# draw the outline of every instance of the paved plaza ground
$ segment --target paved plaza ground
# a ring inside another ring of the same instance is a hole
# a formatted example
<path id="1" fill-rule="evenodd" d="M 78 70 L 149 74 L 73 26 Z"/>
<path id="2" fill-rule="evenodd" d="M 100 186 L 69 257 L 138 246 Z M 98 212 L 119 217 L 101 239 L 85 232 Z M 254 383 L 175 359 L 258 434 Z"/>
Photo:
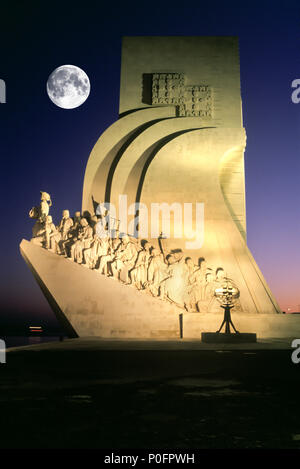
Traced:
<path id="1" fill-rule="evenodd" d="M 172 448 L 189 449 L 220 448 L 300 448 L 300 408 L 299 404 L 300 366 L 291 362 L 291 340 L 270 340 L 247 345 L 215 345 L 192 341 L 130 341 L 90 339 L 69 339 L 64 341 L 8 349 L 6 356 L 6 364 L 1 364 L 0 406 L 2 422 L 0 448 L 111 448 L 115 450 L 130 448 Z"/>

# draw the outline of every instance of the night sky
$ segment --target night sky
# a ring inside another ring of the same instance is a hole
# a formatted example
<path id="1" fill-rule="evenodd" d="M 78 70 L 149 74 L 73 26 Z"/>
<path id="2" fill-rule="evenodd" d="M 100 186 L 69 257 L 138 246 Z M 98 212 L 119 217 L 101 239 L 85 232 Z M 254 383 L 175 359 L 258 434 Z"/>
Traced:
<path id="1" fill-rule="evenodd" d="M 299 197 L 300 163 L 299 153 L 300 106 L 291 102 L 291 82 L 300 76 L 300 1 L 203 2 L 191 0 L 190 2 L 61 2 L 10 2 L 8 7 L 1 5 L 0 56 L 0 78 L 5 80 L 7 88 L 7 104 L 0 104 L 1 206 L 1 312 L 0 323 L 28 324 L 34 320 L 40 324 L 55 325 L 54 315 L 19 252 L 19 244 L 22 238 L 30 239 L 33 222 L 27 217 L 31 207 L 39 204 L 40 190 L 50 192 L 53 203 L 51 210 L 55 223 L 59 221 L 63 209 L 68 208 L 72 214 L 81 208 L 82 187 L 85 168 L 91 150 L 102 132 L 118 118 L 121 42 L 122 35 L 238 35 L 240 42 L 240 59 L 244 125 L 247 133 L 246 174 L 248 244 L 271 289 L 283 309 L 299 310 L 300 306 L 300 234 Z M 80 107 L 72 110 L 64 110 L 54 105 L 47 96 L 46 83 L 49 75 L 57 67 L 65 64 L 76 64 L 88 74 L 91 84 L 91 92 L 87 101 Z"/>

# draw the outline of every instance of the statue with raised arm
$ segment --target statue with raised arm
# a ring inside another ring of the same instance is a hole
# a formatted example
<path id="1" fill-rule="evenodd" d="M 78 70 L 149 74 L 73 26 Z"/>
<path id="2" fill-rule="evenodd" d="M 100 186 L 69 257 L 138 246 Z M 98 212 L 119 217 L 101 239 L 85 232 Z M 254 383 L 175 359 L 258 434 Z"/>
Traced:
<path id="1" fill-rule="evenodd" d="M 40 217 L 41 221 L 45 221 L 47 216 L 49 215 L 49 210 L 52 205 L 51 196 L 47 192 L 41 191 L 40 192 L 41 196 L 40 209 Z"/>

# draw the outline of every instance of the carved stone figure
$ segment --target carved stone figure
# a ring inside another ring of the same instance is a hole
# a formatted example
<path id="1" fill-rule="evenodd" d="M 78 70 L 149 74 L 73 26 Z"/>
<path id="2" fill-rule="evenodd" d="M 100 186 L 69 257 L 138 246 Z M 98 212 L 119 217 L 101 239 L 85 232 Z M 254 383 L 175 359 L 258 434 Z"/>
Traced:
<path id="1" fill-rule="evenodd" d="M 158 249 L 154 248 L 151 252 L 151 256 L 148 269 L 148 277 L 149 289 L 153 296 L 158 296 L 163 299 L 164 294 L 163 281 L 167 278 L 168 274 L 167 269 L 167 265 L 164 261 L 162 253 Z"/>
<path id="2" fill-rule="evenodd" d="M 30 210 L 29 215 L 29 217 L 35 219 L 36 221 L 32 229 L 32 239 L 41 236 L 44 232 L 45 227 L 44 222 L 41 221 L 39 215 L 39 209 L 38 207 L 34 207 Z M 39 245 L 39 243 L 36 239 L 34 242 L 34 243 Z"/>
<path id="3" fill-rule="evenodd" d="M 222 286 L 222 284 L 224 281 L 225 277 L 225 273 L 223 268 L 219 267 L 218 269 L 217 267 L 215 279 L 216 284 Z M 217 286 L 216 287 L 217 289 Z"/>
<path id="4" fill-rule="evenodd" d="M 205 300 L 206 272 L 207 274 L 207 264 L 205 260 L 201 258 L 201 262 L 199 267 L 195 269 L 194 273 L 189 277 L 189 291 L 190 305 L 192 309 L 200 311 L 200 303 Z"/>
<path id="5" fill-rule="evenodd" d="M 47 215 L 43 223 L 40 218 L 36 223 L 33 230 L 33 237 L 31 240 L 34 244 L 38 245 L 47 249 L 50 249 L 50 243 L 51 237 L 55 235 L 57 232 L 55 225 L 54 225 L 52 220 L 52 216 Z"/>
<path id="6" fill-rule="evenodd" d="M 62 219 L 58 228 L 61 234 L 61 238 L 62 240 L 66 240 L 68 237 L 69 232 L 72 227 L 73 227 L 74 223 L 71 217 L 70 216 L 69 210 L 64 210 L 62 214 Z"/>
<path id="7" fill-rule="evenodd" d="M 101 217 L 94 226 L 95 234 L 96 232 L 99 238 L 107 238 L 109 235 L 109 233 L 107 229 L 107 223 L 105 217 Z"/>
<path id="8" fill-rule="evenodd" d="M 143 248 L 138 254 L 136 262 L 134 267 L 130 273 L 132 282 L 139 290 L 145 287 L 147 281 L 147 277 L 148 267 L 150 256 L 150 251 L 151 247 L 150 243 L 146 242 L 143 247 Z"/>
<path id="9" fill-rule="evenodd" d="M 82 219 L 80 211 L 76 211 L 74 215 L 74 220 L 73 218 L 74 223 L 73 228 L 74 230 L 79 229 L 80 225 L 81 217 Z"/>
<path id="10" fill-rule="evenodd" d="M 204 312 L 208 312 L 210 308 L 213 301 L 214 295 L 214 293 L 216 286 L 214 279 L 213 272 L 208 270 L 205 276 L 206 283 L 205 284 L 204 295 L 204 299 L 199 307 L 200 312 L 201 310 L 201 306 Z"/>
<path id="11" fill-rule="evenodd" d="M 107 243 L 103 243 L 102 246 L 103 251 L 101 255 L 100 260 L 99 267 L 95 269 L 100 273 L 106 275 L 110 275 L 112 276 L 113 274 L 111 270 L 111 264 L 114 260 L 115 258 L 115 254 L 121 244 L 121 240 L 119 238 L 119 231 L 115 230 L 114 234 L 114 238 L 109 237 L 107 241 Z"/>
<path id="12" fill-rule="evenodd" d="M 116 254 L 115 259 L 111 265 L 113 276 L 121 280 L 125 283 L 129 283 L 129 278 L 128 274 L 130 270 L 134 267 L 137 256 L 137 248 L 135 244 L 131 242 L 128 235 L 122 236 L 122 249 L 118 248 Z"/>
<path id="13" fill-rule="evenodd" d="M 92 240 L 90 244 L 90 247 L 83 250 L 84 265 L 89 268 L 93 269 L 98 260 L 98 248 L 100 241 L 100 239 L 97 234 L 94 234 Z"/>
<path id="14" fill-rule="evenodd" d="M 200 269 L 196 266 L 190 257 L 189 257 L 185 259 L 187 279 L 187 283 L 184 300 L 186 308 L 189 311 L 196 311 L 196 305 L 197 301 L 194 294 L 193 290 L 194 290 L 198 291 L 197 278 L 197 273 Z"/>
<path id="15" fill-rule="evenodd" d="M 112 273 L 110 267 L 111 262 L 113 262 L 115 256 L 114 253 L 114 249 L 113 249 L 108 240 L 107 248 L 107 252 L 100 257 L 100 260 L 99 267 L 95 269 L 100 273 L 106 275 L 112 275 Z"/>
<path id="16" fill-rule="evenodd" d="M 109 246 L 108 235 L 106 238 L 100 237 L 99 238 L 98 234 L 94 234 L 91 244 L 90 248 L 84 249 L 83 253 L 84 257 L 85 265 L 90 268 L 93 269 L 97 266 L 99 258 L 106 255 L 108 251 Z"/>
<path id="17" fill-rule="evenodd" d="M 40 217 L 41 221 L 45 221 L 47 216 L 49 215 L 49 209 L 52 205 L 51 197 L 50 196 L 47 192 L 41 191 L 40 190 L 41 195 L 40 212 Z"/>
<path id="18" fill-rule="evenodd" d="M 60 248 L 62 253 L 64 253 L 66 257 L 70 257 L 71 246 L 77 241 L 79 233 L 81 229 L 80 221 L 81 219 L 81 214 L 78 210 L 74 215 L 73 220 L 73 224 L 70 228 L 68 232 L 67 237 L 66 239 L 61 241 L 60 244 Z"/>
<path id="19" fill-rule="evenodd" d="M 121 243 L 121 239 L 119 237 L 120 234 L 118 230 L 115 231 L 115 236 L 112 238 L 110 238 L 110 247 L 111 247 L 113 252 L 117 252 L 116 251 L 119 247 Z"/>
<path id="20" fill-rule="evenodd" d="M 39 219 L 40 215 L 40 212 L 39 207 L 34 206 L 29 212 L 29 217 L 35 219 Z"/>
<path id="21" fill-rule="evenodd" d="M 155 296 L 173 303 L 190 312 L 206 312 L 214 309 L 214 293 L 216 288 L 222 286 L 226 278 L 224 268 L 218 267 L 215 271 L 207 267 L 207 263 L 204 258 L 199 258 L 199 267 L 195 265 L 191 258 L 185 258 L 181 249 L 174 249 L 164 260 L 164 254 L 159 249 L 153 248 L 147 241 L 143 244 L 125 234 L 120 241 L 118 228 L 108 232 L 106 218 L 91 217 L 90 225 L 86 218 L 82 218 L 80 212 L 75 212 L 74 221 L 70 217 L 69 210 L 64 210 L 59 225 L 55 227 L 51 216 L 46 214 L 51 204 L 50 194 L 42 193 L 41 207 L 33 207 L 29 213 L 30 218 L 36 219 L 31 242 L 59 254 L 70 255 L 70 259 L 89 268 L 94 269 L 102 274 L 111 275 L 127 284 L 131 283 L 139 290 L 145 289 Z"/>
<path id="22" fill-rule="evenodd" d="M 98 222 L 98 218 L 97 215 L 93 215 L 90 219 L 90 223 L 89 223 L 91 227 L 92 227 L 94 232 L 96 232 L 96 226 Z"/>
<path id="23" fill-rule="evenodd" d="M 56 227 L 53 222 L 52 217 L 53 216 L 48 215 L 47 217 L 46 215 L 45 226 L 45 247 L 46 249 L 50 249 L 52 237 L 57 236 L 58 232 Z"/>
<path id="24" fill-rule="evenodd" d="M 41 246 L 41 247 L 44 246 L 45 240 L 45 223 L 44 223 L 39 220 L 37 220 L 32 230 L 32 235 L 31 242 L 36 245 Z"/>
<path id="25" fill-rule="evenodd" d="M 69 210 L 63 210 L 62 214 L 62 218 L 57 228 L 57 233 L 52 236 L 50 242 L 50 249 L 54 252 L 58 253 L 59 254 L 65 253 L 64 244 L 64 242 L 68 239 L 68 235 L 70 230 L 73 225 L 73 221 L 70 217 Z"/>
<path id="26" fill-rule="evenodd" d="M 185 301 L 186 297 L 187 285 L 187 271 L 183 256 L 182 250 L 177 252 L 174 252 L 167 257 L 168 262 L 169 266 L 167 270 L 168 276 L 164 283 L 165 292 L 165 296 L 171 301 L 182 307 L 184 306 Z"/>
<path id="27" fill-rule="evenodd" d="M 82 263 L 83 259 L 83 253 L 82 255 L 83 250 L 89 248 L 93 239 L 93 230 L 91 226 L 90 226 L 85 218 L 82 218 L 80 222 L 81 229 L 79 233 L 77 241 L 71 246 L 71 260 L 75 261 L 80 264 Z"/>

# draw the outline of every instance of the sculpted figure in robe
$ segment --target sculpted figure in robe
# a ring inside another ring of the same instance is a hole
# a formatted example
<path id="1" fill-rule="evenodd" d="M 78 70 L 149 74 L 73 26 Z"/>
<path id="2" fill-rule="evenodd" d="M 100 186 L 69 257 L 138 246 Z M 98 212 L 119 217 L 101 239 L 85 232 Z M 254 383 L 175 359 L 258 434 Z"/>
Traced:
<path id="1" fill-rule="evenodd" d="M 149 242 L 146 242 L 143 247 L 139 252 L 137 258 L 134 268 L 130 272 L 132 282 L 138 290 L 142 289 L 146 286 L 147 280 L 148 266 L 150 258 L 150 252 L 151 246 Z"/>
<path id="2" fill-rule="evenodd" d="M 111 265 L 113 276 L 117 278 L 127 284 L 130 283 L 129 272 L 134 266 L 136 261 L 137 255 L 137 248 L 136 244 L 131 241 L 130 240 L 128 235 L 124 235 L 121 242 L 122 248 L 118 248 L 115 258 Z"/>
<path id="3" fill-rule="evenodd" d="M 100 241 L 100 239 L 96 233 L 92 236 L 92 240 L 89 247 L 83 250 L 83 255 L 84 263 L 83 265 L 88 268 L 93 269 L 98 259 L 98 248 Z"/>
<path id="4" fill-rule="evenodd" d="M 50 195 L 46 192 L 40 191 L 41 196 L 40 209 L 40 218 L 42 222 L 46 220 L 46 218 L 49 214 L 49 209 L 52 205 L 52 203 Z"/>
<path id="5" fill-rule="evenodd" d="M 52 216 L 48 215 L 45 220 L 45 247 L 46 249 L 50 249 L 52 236 L 53 237 L 56 236 L 58 232 L 57 233 L 57 229 L 54 224 L 52 218 Z"/>
<path id="6" fill-rule="evenodd" d="M 177 250 L 170 254 L 167 258 L 169 265 L 167 270 L 168 276 L 164 283 L 164 292 L 166 297 L 172 302 L 176 303 L 179 307 L 184 307 L 186 296 L 187 288 L 188 286 L 186 265 L 183 256 L 183 251 Z"/>
<path id="7" fill-rule="evenodd" d="M 42 235 L 42 232 L 45 228 L 45 224 L 46 218 L 49 214 L 49 209 L 52 204 L 50 195 L 48 193 L 40 191 L 41 199 L 40 206 L 34 206 L 29 212 L 29 217 L 36 220 L 35 224 L 32 230 L 32 238 L 36 238 L 34 243 L 41 246 L 41 242 L 37 238 Z"/>
<path id="8" fill-rule="evenodd" d="M 101 260 L 102 256 L 106 256 L 108 254 L 110 247 L 110 240 L 108 235 L 105 237 L 100 238 L 100 242 L 98 244 L 98 249 L 97 253 L 98 259 L 100 258 Z"/>
<path id="9" fill-rule="evenodd" d="M 96 233 L 95 232 L 90 248 L 85 249 L 83 253 L 85 262 L 85 265 L 91 269 L 93 269 L 97 267 L 98 262 L 101 257 L 107 255 L 109 247 L 109 240 L 108 235 L 104 238 L 105 237 L 101 237 Z"/>
<path id="10" fill-rule="evenodd" d="M 32 236 L 31 240 L 34 244 L 39 245 L 41 246 L 44 239 L 43 237 L 45 232 L 45 223 L 40 221 L 37 209 L 37 216 L 35 217 L 31 215 L 36 207 L 31 210 L 29 214 L 31 218 L 37 218 L 35 223 L 32 229 Z"/>
<path id="11" fill-rule="evenodd" d="M 215 278 L 216 288 L 219 286 L 222 286 L 224 282 L 225 279 L 226 281 L 225 273 L 224 269 L 220 267 L 216 270 Z"/>
<path id="12" fill-rule="evenodd" d="M 54 252 L 58 254 L 60 254 L 64 253 L 64 241 L 68 240 L 68 235 L 70 230 L 73 225 L 73 221 L 70 217 L 69 210 L 63 210 L 62 214 L 62 218 L 57 228 L 57 233 L 51 237 L 50 244 L 50 249 Z"/>
<path id="13" fill-rule="evenodd" d="M 163 299 L 164 295 L 163 282 L 167 277 L 168 273 L 167 272 L 167 265 L 164 260 L 163 256 L 159 249 L 155 248 L 151 250 L 151 257 L 149 262 L 148 273 L 148 286 L 149 290 L 153 296 L 157 296 Z"/>
<path id="14" fill-rule="evenodd" d="M 74 222 L 72 230 L 73 231 L 77 230 L 77 236 L 80 229 L 80 223 L 82 216 L 81 218 L 81 213 L 80 211 L 76 211 L 74 215 L 74 217 L 73 222 Z"/>
<path id="15" fill-rule="evenodd" d="M 221 266 L 216 269 L 208 268 L 204 258 L 199 259 L 199 267 L 195 265 L 192 259 L 188 257 L 184 259 L 182 249 L 172 250 L 165 260 L 164 254 L 158 249 L 154 248 L 146 241 L 142 247 L 136 240 L 125 234 L 120 241 L 118 228 L 108 231 L 108 225 L 104 216 L 101 224 L 97 216 L 91 217 L 91 225 L 86 218 L 82 218 L 80 212 L 75 212 L 74 220 L 71 218 L 68 209 L 63 211 L 61 220 L 57 228 L 53 223 L 52 218 L 49 214 L 49 209 L 52 204 L 50 195 L 45 192 L 41 192 L 41 203 L 39 207 L 33 207 L 29 213 L 30 217 L 36 220 L 35 224 L 32 230 L 32 242 L 37 245 L 60 254 L 70 255 L 72 260 L 84 265 L 106 275 L 110 274 L 127 284 L 132 283 L 138 290 L 145 289 L 154 296 L 167 300 L 188 311 L 211 312 L 220 307 L 214 296 L 216 288 L 221 287 L 228 281 L 234 282 L 225 276 L 225 271 Z M 237 304 L 237 308 L 242 308 Z"/>
<path id="16" fill-rule="evenodd" d="M 201 259 L 200 267 L 195 266 L 195 270 L 189 277 L 188 283 L 189 285 L 189 305 L 192 311 L 196 311 L 200 312 L 202 308 L 201 307 L 202 302 L 205 302 L 205 289 L 207 281 L 206 278 L 207 268 L 207 264 L 205 260 Z"/>
<path id="17" fill-rule="evenodd" d="M 96 233 L 97 226 L 99 222 L 98 219 L 97 215 L 95 215 L 91 216 L 88 220 L 89 225 L 92 227 L 94 233 Z"/>
<path id="18" fill-rule="evenodd" d="M 84 252 L 85 265 L 92 269 L 96 268 L 99 258 L 107 254 L 109 245 L 109 233 L 107 229 L 107 226 L 105 218 L 101 217 L 99 221 L 95 216 L 94 225 L 94 234 L 92 242 L 89 248 L 85 249 Z"/>
<path id="19" fill-rule="evenodd" d="M 214 298 L 214 294 L 216 287 L 215 278 L 212 270 L 208 268 L 205 277 L 204 299 L 200 303 L 199 310 L 202 312 L 206 312 L 210 311 Z"/>
<path id="20" fill-rule="evenodd" d="M 66 239 L 60 241 L 60 246 L 61 253 L 65 255 L 65 257 L 70 257 L 71 253 L 71 246 L 77 241 L 81 227 L 80 223 L 81 217 L 81 213 L 78 211 L 76 211 L 72 220 L 73 224 L 68 231 Z"/>
<path id="21" fill-rule="evenodd" d="M 93 230 L 91 226 L 90 226 L 85 218 L 82 218 L 80 222 L 81 229 L 79 233 L 77 241 L 71 246 L 71 260 L 75 261 L 80 264 L 82 263 L 83 259 L 83 253 L 82 255 L 83 250 L 89 248 L 93 239 Z"/>
<path id="22" fill-rule="evenodd" d="M 53 217 L 48 215 L 45 219 L 43 223 L 39 221 L 39 225 L 34 227 L 35 231 L 35 235 L 31 240 L 34 244 L 39 246 L 44 247 L 47 249 L 50 249 L 50 243 L 51 237 L 55 235 L 57 232 L 55 225 L 53 223 L 52 218 Z"/>
<path id="23" fill-rule="evenodd" d="M 32 230 L 32 235 L 31 242 L 36 245 L 41 246 L 41 247 L 45 245 L 45 232 L 46 234 L 45 227 L 45 223 L 40 222 L 40 220 L 37 220 Z"/>
<path id="24" fill-rule="evenodd" d="M 116 230 L 113 238 L 108 237 L 107 244 L 103 244 L 103 252 L 100 258 L 100 260 L 99 267 L 96 269 L 98 272 L 107 276 L 109 275 L 113 275 L 111 268 L 111 263 L 114 261 L 116 252 L 117 252 L 120 246 L 121 249 L 121 241 L 119 238 L 119 232 L 120 231 Z"/>
<path id="25" fill-rule="evenodd" d="M 185 294 L 185 298 L 184 300 L 187 311 L 196 311 L 197 309 L 196 305 L 198 300 L 197 299 L 199 290 L 198 283 L 199 271 L 201 270 L 194 263 L 192 259 L 189 257 L 185 259 L 187 275 L 187 284 Z"/>

